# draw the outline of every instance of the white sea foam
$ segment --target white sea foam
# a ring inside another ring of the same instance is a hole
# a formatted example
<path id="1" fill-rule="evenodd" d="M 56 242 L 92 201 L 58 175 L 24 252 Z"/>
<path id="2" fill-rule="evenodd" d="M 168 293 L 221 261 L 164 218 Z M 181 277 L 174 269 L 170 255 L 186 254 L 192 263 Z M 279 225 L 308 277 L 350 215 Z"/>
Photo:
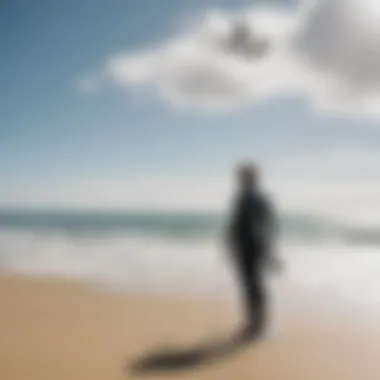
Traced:
<path id="1" fill-rule="evenodd" d="M 42 276 L 68 277 L 78 279 L 109 288 L 131 291 L 174 293 L 202 296 L 223 297 L 227 299 L 237 299 L 238 290 L 232 268 L 220 244 L 214 241 L 174 239 L 154 237 L 147 235 L 114 235 L 74 237 L 61 234 L 46 233 L 4 232 L 0 232 L 0 270 L 5 273 L 15 273 Z M 337 305 L 344 305 L 361 313 L 374 315 L 380 313 L 380 255 L 376 247 L 358 247 L 332 243 L 315 245 L 287 244 L 280 245 L 280 253 L 286 265 L 286 272 L 281 276 L 271 281 L 275 304 L 280 309 L 300 309 L 318 311 L 331 314 L 338 310 Z"/>

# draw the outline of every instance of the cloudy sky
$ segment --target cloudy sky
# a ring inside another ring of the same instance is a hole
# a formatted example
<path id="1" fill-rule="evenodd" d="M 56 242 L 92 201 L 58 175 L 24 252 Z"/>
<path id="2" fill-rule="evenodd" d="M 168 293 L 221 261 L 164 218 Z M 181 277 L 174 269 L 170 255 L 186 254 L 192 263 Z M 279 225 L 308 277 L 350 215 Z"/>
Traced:
<path id="1" fill-rule="evenodd" d="M 282 209 L 327 215 L 380 220 L 380 3 L 376 0 L 303 0 L 299 1 L 209 0 L 66 0 L 13 0 L 0 4 L 0 50 L 0 206 L 7 207 L 168 208 L 223 209 L 230 186 L 230 175 L 235 163 L 246 158 L 256 160 L 263 166 L 266 184 Z"/>

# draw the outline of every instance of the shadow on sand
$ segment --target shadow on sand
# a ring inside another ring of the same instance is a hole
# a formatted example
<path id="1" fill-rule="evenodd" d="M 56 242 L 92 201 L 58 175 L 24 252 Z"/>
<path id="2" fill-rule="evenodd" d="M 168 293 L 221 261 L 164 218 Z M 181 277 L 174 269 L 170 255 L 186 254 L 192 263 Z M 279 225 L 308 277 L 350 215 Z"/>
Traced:
<path id="1" fill-rule="evenodd" d="M 212 364 L 214 361 L 223 359 L 236 353 L 255 341 L 253 337 L 248 337 L 240 331 L 224 338 L 205 342 L 196 346 L 185 349 L 174 348 L 162 349 L 146 354 L 142 357 L 135 360 L 132 364 L 128 363 L 127 371 L 137 375 L 146 375 L 154 373 L 181 371 L 195 369 L 201 366 Z"/>

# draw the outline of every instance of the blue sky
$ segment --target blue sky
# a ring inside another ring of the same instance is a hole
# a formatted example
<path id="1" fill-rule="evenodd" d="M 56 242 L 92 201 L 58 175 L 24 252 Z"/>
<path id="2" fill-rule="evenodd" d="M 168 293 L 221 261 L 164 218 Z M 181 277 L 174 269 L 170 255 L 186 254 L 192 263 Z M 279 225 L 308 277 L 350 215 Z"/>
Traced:
<path id="1" fill-rule="evenodd" d="M 350 151 L 359 148 L 362 157 L 363 150 L 376 151 L 380 143 L 379 121 L 372 119 L 320 112 L 301 96 L 281 95 L 249 103 L 228 112 L 177 108 L 158 96 L 137 96 L 132 90 L 108 85 L 97 91 L 82 92 L 77 85 L 84 76 L 98 71 L 107 59 L 121 52 L 136 52 L 149 49 L 180 33 L 185 20 L 216 9 L 229 13 L 254 6 L 253 1 L 211 0 L 141 0 L 137 1 L 117 0 L 74 0 L 61 1 L 29 0 L 3 1 L 0 7 L 0 46 L 1 50 L 0 73 L 0 177 L 2 185 L 0 204 L 26 204 L 36 202 L 27 187 L 54 188 L 57 184 L 96 181 L 100 182 L 125 181 L 130 184 L 136 177 L 222 177 L 229 173 L 237 159 L 248 157 L 258 160 L 275 172 L 282 174 L 282 163 L 292 157 L 324 155 L 338 147 L 349 147 Z M 308 173 L 307 166 L 301 173 L 288 164 L 286 173 L 292 178 Z M 281 2 L 281 9 L 294 9 L 295 2 Z M 18 193 L 17 197 L 11 197 L 16 187 Z"/>

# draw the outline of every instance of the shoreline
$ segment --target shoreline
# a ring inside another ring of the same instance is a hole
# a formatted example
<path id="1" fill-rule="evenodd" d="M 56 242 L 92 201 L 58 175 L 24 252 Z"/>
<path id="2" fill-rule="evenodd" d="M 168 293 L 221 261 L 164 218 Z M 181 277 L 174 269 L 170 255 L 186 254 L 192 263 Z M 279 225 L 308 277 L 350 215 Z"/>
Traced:
<path id="1" fill-rule="evenodd" d="M 163 355 L 166 349 L 187 351 L 204 343 L 230 335 L 239 325 L 239 314 L 224 304 L 179 298 L 163 297 L 97 290 L 85 283 L 20 276 L 2 276 L 0 278 L 0 296 L 2 300 L 2 311 L 0 315 L 2 334 L 0 341 L 0 378 L 16 380 L 58 380 L 131 379 L 139 376 L 130 369 L 148 353 L 157 352 Z M 376 356 L 380 347 L 379 334 L 358 328 L 348 320 L 343 324 L 317 318 L 286 320 L 277 333 L 265 341 L 240 347 L 234 352 L 230 352 L 200 366 L 195 363 L 182 363 L 182 368 L 156 369 L 143 375 L 149 378 L 176 378 L 215 380 L 264 378 L 270 380 L 327 379 L 356 380 L 360 378 L 371 380 L 380 379 L 380 365 Z"/>
<path id="2" fill-rule="evenodd" d="M 377 330 L 380 337 L 380 327 L 378 323 L 380 309 L 363 304 L 361 308 L 357 303 L 346 301 L 340 297 L 330 298 L 328 294 L 310 291 L 301 287 L 293 288 L 290 293 L 283 293 L 280 283 L 273 284 L 269 281 L 267 285 L 269 314 L 273 317 L 274 326 L 276 330 L 289 319 L 299 319 L 323 321 L 327 323 L 348 323 L 356 328 L 363 329 Z M 90 292 L 109 297 L 115 296 L 152 301 L 152 300 L 178 302 L 200 305 L 216 305 L 226 312 L 239 315 L 243 306 L 240 305 L 241 297 L 238 290 L 236 279 L 231 282 L 231 286 L 235 287 L 234 291 L 226 295 L 221 293 L 196 291 L 192 292 L 182 288 L 168 290 L 168 288 L 158 289 L 152 289 L 152 287 L 136 286 L 130 287 L 111 281 L 99 281 L 95 279 L 36 273 L 4 272 L 0 272 L 0 285 L 5 281 L 38 284 L 49 284 L 55 286 L 64 286 L 86 289 Z"/>

